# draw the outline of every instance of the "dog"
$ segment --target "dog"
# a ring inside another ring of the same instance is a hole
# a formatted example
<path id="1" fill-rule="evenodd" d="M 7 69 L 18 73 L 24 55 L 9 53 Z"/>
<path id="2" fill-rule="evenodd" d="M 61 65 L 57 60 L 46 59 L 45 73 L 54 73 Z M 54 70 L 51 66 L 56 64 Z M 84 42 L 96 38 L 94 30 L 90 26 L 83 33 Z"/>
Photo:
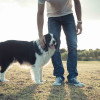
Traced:
<path id="1" fill-rule="evenodd" d="M 46 47 L 42 48 L 39 43 L 39 39 L 35 41 L 27 42 L 29 41 L 24 41 L 10 40 L 3 42 L 0 43 L 0 67 L 1 65 L 0 78 L 2 82 L 10 81 L 5 79 L 5 73 L 10 64 L 11 64 L 15 61 L 17 61 L 21 64 L 25 63 L 24 62 L 32 65 L 30 72 L 32 72 L 31 75 L 33 77 L 32 75 L 34 75 L 34 80 L 36 84 L 43 84 L 42 74 L 43 68 L 43 67 L 50 59 L 53 55 L 57 47 L 57 41 L 54 35 L 50 33 L 45 35 L 44 34 L 45 40 L 45 46 Z"/>

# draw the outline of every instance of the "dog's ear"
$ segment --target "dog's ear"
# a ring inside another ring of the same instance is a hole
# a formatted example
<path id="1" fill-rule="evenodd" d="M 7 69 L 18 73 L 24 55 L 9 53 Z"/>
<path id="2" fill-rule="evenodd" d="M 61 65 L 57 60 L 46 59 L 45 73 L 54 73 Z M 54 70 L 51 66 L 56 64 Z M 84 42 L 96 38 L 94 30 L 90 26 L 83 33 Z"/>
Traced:
<path id="1" fill-rule="evenodd" d="M 45 34 L 47 35 L 44 35 L 46 43 L 47 44 L 49 44 L 51 40 L 51 35 L 49 34 Z"/>
<path id="2" fill-rule="evenodd" d="M 43 48 L 43 50 L 48 51 L 48 47 L 45 43 L 45 48 Z"/>
<path id="3" fill-rule="evenodd" d="M 43 48 L 43 50 L 48 51 L 48 45 L 49 47 L 48 42 L 48 38 L 47 33 L 45 36 L 44 34 L 45 42 L 45 48 Z"/>

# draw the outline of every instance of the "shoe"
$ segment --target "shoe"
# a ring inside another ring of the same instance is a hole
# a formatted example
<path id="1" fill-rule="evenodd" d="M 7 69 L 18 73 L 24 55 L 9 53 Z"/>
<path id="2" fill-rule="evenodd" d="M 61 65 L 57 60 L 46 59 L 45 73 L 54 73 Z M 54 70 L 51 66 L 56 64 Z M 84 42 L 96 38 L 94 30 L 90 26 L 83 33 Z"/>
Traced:
<path id="1" fill-rule="evenodd" d="M 84 87 L 85 85 L 77 80 L 77 78 L 73 78 L 69 80 L 68 79 L 68 84 L 78 87 Z"/>
<path id="2" fill-rule="evenodd" d="M 61 85 L 65 82 L 64 81 L 61 77 L 56 77 L 56 79 L 54 83 L 52 84 L 55 85 Z"/>

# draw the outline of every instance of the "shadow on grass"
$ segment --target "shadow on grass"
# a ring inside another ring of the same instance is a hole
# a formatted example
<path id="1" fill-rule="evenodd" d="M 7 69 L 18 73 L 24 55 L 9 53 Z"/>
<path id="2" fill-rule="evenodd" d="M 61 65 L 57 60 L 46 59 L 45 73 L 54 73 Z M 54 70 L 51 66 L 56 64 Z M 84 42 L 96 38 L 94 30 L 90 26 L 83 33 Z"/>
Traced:
<path id="1" fill-rule="evenodd" d="M 64 100 L 65 97 L 67 93 L 64 87 L 64 85 L 60 85 L 62 86 L 52 86 L 51 89 L 50 94 L 47 99 L 48 100 Z"/>
<path id="2" fill-rule="evenodd" d="M 88 100 L 88 98 L 86 94 L 85 94 L 83 89 L 81 87 L 77 87 L 70 85 L 68 85 L 68 87 L 70 91 L 70 99 L 73 100 Z M 83 88 L 84 88 L 84 87 L 83 86 Z"/>
<path id="3" fill-rule="evenodd" d="M 18 92 L 14 93 L 9 93 L 8 95 L 4 95 L 0 97 L 1 99 L 0 100 L 35 100 L 34 97 L 35 91 L 38 86 L 38 85 L 33 84 L 33 85 L 28 86 L 22 89 L 18 90 Z"/>

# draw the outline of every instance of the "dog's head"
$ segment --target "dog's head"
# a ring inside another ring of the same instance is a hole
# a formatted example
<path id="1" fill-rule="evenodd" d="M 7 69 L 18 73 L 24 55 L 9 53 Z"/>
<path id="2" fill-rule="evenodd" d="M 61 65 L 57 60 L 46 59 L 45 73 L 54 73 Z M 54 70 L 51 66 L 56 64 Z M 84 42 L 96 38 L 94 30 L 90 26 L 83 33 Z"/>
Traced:
<path id="1" fill-rule="evenodd" d="M 56 49 L 57 47 L 57 40 L 55 36 L 51 33 L 44 35 L 46 44 L 45 43 L 45 48 Z"/>

